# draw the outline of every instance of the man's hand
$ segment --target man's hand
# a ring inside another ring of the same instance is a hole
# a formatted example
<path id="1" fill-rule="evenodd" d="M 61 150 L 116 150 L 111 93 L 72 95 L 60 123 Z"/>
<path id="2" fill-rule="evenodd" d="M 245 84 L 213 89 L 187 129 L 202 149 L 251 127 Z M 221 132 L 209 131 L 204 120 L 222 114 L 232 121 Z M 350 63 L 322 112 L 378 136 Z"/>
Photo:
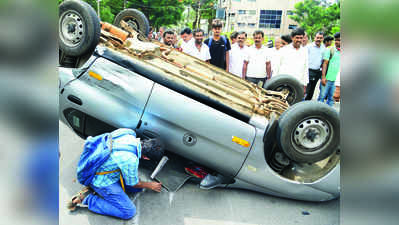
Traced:
<path id="1" fill-rule="evenodd" d="M 304 86 L 304 94 L 306 94 L 306 90 L 307 86 Z"/>
<path id="2" fill-rule="evenodd" d="M 322 78 L 321 83 L 323 86 L 326 86 L 327 81 L 326 78 Z"/>
<path id="3" fill-rule="evenodd" d="M 153 182 L 143 182 L 139 181 L 139 183 L 132 187 L 137 188 L 141 188 L 150 189 L 157 192 L 161 192 L 162 184 L 163 183 Z"/>
<path id="4" fill-rule="evenodd" d="M 161 192 L 162 184 L 157 182 L 151 182 L 150 181 L 149 186 L 148 188 L 156 192 Z"/>

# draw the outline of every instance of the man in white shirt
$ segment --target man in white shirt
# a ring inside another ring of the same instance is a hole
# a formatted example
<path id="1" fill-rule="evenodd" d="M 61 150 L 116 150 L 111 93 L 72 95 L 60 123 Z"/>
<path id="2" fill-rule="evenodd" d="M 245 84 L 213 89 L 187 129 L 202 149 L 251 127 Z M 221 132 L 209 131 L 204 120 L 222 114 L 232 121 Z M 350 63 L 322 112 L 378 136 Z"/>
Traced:
<path id="1" fill-rule="evenodd" d="M 281 51 L 280 50 L 283 46 L 281 37 L 279 37 L 275 39 L 275 47 L 272 48 L 271 55 L 271 60 L 272 72 L 272 76 L 275 75 L 276 71 L 278 71 L 278 68 L 280 60 L 280 55 Z"/>
<path id="2" fill-rule="evenodd" d="M 248 61 L 248 48 L 245 44 L 246 39 L 248 35 L 244 32 L 239 32 L 237 36 L 237 43 L 233 45 L 232 44 L 232 48 L 229 52 L 230 56 L 229 57 L 229 72 L 240 77 L 241 78 L 243 78 L 242 74 L 243 74 L 244 65 L 244 61 Z"/>
<path id="3" fill-rule="evenodd" d="M 186 28 L 182 30 L 180 34 L 181 38 L 178 43 L 178 47 L 183 51 L 184 51 L 184 49 L 188 47 L 194 43 L 194 39 L 193 37 L 192 30 L 190 28 Z"/>
<path id="4" fill-rule="evenodd" d="M 308 61 L 308 49 L 301 46 L 303 37 L 305 33 L 302 28 L 298 28 L 293 31 L 291 35 L 292 43 L 288 45 L 281 49 L 280 65 L 275 75 L 284 74 L 290 75 L 296 78 L 304 87 L 304 91 L 306 90 L 306 86 L 309 80 Z"/>
<path id="5" fill-rule="evenodd" d="M 193 33 L 194 39 L 195 41 L 185 48 L 183 51 L 184 52 L 201 60 L 205 61 L 209 63 L 209 61 L 211 58 L 210 54 L 209 47 L 203 43 L 204 33 L 205 32 L 201 29 L 195 29 Z"/>
<path id="6" fill-rule="evenodd" d="M 244 78 L 253 83 L 263 86 L 266 80 L 266 76 L 270 80 L 271 74 L 270 49 L 266 48 L 262 43 L 264 39 L 264 33 L 259 30 L 255 31 L 253 35 L 255 44 L 249 48 L 248 55 L 248 61 L 244 62 L 243 74 L 243 78 Z"/>

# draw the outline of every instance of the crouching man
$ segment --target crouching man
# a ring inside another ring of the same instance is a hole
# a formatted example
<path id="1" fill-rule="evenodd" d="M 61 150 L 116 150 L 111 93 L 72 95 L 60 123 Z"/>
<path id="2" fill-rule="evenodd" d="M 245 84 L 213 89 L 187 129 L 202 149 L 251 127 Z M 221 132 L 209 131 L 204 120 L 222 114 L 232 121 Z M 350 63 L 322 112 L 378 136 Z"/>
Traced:
<path id="1" fill-rule="evenodd" d="M 139 180 L 138 174 L 139 158 L 151 159 L 158 162 L 162 156 L 164 151 L 162 143 L 157 139 L 153 139 L 141 142 L 136 136 L 135 132 L 131 129 L 121 128 L 110 133 L 88 138 L 85 143 L 84 149 L 79 162 L 77 172 L 79 182 L 86 186 L 68 202 L 68 209 L 73 211 L 78 207 L 87 207 L 91 211 L 99 214 L 111 216 L 123 219 L 130 219 L 136 214 L 136 210 L 135 206 L 126 193 L 134 193 L 141 192 L 144 188 L 159 192 L 161 191 L 161 183 L 155 182 L 143 182 Z"/>

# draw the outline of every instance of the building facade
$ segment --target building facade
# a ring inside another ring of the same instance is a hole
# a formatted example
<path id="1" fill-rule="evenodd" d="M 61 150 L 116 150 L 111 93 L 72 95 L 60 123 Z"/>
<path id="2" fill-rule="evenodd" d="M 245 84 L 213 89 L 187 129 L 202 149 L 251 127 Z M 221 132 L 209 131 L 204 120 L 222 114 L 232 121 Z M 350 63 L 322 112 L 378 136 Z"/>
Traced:
<path id="1" fill-rule="evenodd" d="M 225 9 L 225 31 L 244 31 L 251 35 L 256 30 L 262 30 L 267 37 L 277 37 L 282 35 L 289 34 L 299 25 L 288 16 L 293 14 L 292 13 L 295 4 L 304 0 L 219 0 L 219 7 Z"/>

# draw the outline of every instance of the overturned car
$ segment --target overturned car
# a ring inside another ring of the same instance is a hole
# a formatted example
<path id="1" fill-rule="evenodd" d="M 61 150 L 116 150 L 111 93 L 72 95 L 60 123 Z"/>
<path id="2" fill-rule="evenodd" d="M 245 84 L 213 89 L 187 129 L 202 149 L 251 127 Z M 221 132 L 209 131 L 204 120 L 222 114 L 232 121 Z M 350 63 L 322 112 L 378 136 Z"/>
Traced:
<path id="1" fill-rule="evenodd" d="M 115 25 L 100 22 L 94 10 L 85 2 L 72 0 L 63 2 L 60 6 L 59 15 L 59 44 L 60 48 L 59 85 L 59 118 L 81 137 L 93 136 L 124 127 L 133 129 L 143 138 L 159 138 L 166 144 L 166 149 L 213 170 L 227 178 L 218 187 L 241 188 L 288 198 L 312 201 L 324 201 L 336 198 L 340 195 L 340 129 L 338 113 L 332 108 L 324 104 L 312 101 L 301 102 L 303 95 L 302 87 L 294 78 L 284 75 L 276 76 L 266 83 L 265 90 L 231 74 L 188 55 L 157 42 L 146 39 L 149 27 L 147 18 L 139 11 L 132 9 L 125 10 L 116 16 Z"/>

